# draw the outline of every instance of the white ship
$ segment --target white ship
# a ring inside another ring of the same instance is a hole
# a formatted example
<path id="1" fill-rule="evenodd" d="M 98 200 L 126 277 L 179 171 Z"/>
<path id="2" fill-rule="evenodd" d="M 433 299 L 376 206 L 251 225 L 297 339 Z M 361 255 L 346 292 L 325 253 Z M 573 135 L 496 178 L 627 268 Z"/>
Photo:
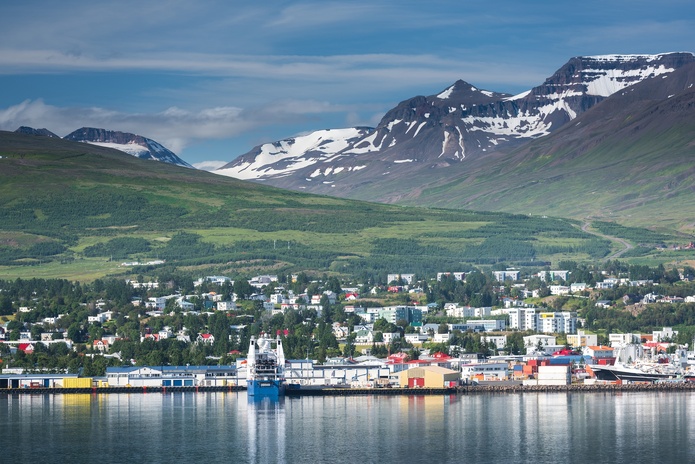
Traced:
<path id="1" fill-rule="evenodd" d="M 258 339 L 251 337 L 247 360 L 247 395 L 255 397 L 279 397 L 284 395 L 285 391 L 285 379 L 284 374 L 285 358 L 281 340 L 279 337 L 273 340 L 262 335 Z"/>

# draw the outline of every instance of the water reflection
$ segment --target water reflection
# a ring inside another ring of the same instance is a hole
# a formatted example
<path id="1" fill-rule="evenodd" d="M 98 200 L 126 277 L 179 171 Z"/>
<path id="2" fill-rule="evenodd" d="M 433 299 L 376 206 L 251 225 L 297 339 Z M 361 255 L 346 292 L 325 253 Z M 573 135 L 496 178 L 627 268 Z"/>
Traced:
<path id="1" fill-rule="evenodd" d="M 255 463 L 277 462 L 282 463 L 286 462 L 286 445 L 285 441 L 286 431 L 286 423 L 285 398 L 252 397 L 247 395 L 247 441 L 248 462 Z"/>

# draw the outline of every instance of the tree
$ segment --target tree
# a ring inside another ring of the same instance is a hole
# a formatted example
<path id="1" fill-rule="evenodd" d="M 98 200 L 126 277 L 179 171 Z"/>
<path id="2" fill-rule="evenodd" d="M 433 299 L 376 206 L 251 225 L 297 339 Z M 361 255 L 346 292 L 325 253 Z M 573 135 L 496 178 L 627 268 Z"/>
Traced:
<path id="1" fill-rule="evenodd" d="M 239 278 L 234 281 L 233 290 L 236 295 L 238 299 L 245 299 L 254 293 L 254 289 L 249 283 L 247 279 Z"/>

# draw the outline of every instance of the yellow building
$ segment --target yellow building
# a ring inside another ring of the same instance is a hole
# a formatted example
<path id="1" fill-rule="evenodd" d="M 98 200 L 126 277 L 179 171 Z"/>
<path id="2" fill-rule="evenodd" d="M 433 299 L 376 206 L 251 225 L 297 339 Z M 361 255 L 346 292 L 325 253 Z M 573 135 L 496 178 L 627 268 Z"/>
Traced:
<path id="1" fill-rule="evenodd" d="M 446 388 L 458 385 L 460 377 L 460 374 L 456 371 L 436 366 L 425 366 L 421 367 L 416 367 L 399 372 L 399 382 L 402 387 L 407 386 L 411 388 Z"/>

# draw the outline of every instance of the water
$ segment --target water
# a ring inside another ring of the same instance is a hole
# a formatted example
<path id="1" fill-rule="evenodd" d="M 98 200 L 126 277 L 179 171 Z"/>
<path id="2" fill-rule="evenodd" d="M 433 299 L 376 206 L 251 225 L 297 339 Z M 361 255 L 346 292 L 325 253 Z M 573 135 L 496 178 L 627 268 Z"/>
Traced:
<path id="1" fill-rule="evenodd" d="M 166 462 L 295 463 L 373 463 L 382 462 L 435 463 L 464 462 L 527 463 L 596 463 L 637 462 L 682 463 L 695 462 L 695 431 L 688 418 L 695 418 L 695 397 L 689 392 L 636 392 L 632 393 L 553 393 L 487 394 L 464 396 L 381 396 L 285 398 L 279 402 L 249 402 L 245 393 L 200 393 L 81 395 L 0 395 L 0 462 L 135 462 L 162 463 Z"/>

